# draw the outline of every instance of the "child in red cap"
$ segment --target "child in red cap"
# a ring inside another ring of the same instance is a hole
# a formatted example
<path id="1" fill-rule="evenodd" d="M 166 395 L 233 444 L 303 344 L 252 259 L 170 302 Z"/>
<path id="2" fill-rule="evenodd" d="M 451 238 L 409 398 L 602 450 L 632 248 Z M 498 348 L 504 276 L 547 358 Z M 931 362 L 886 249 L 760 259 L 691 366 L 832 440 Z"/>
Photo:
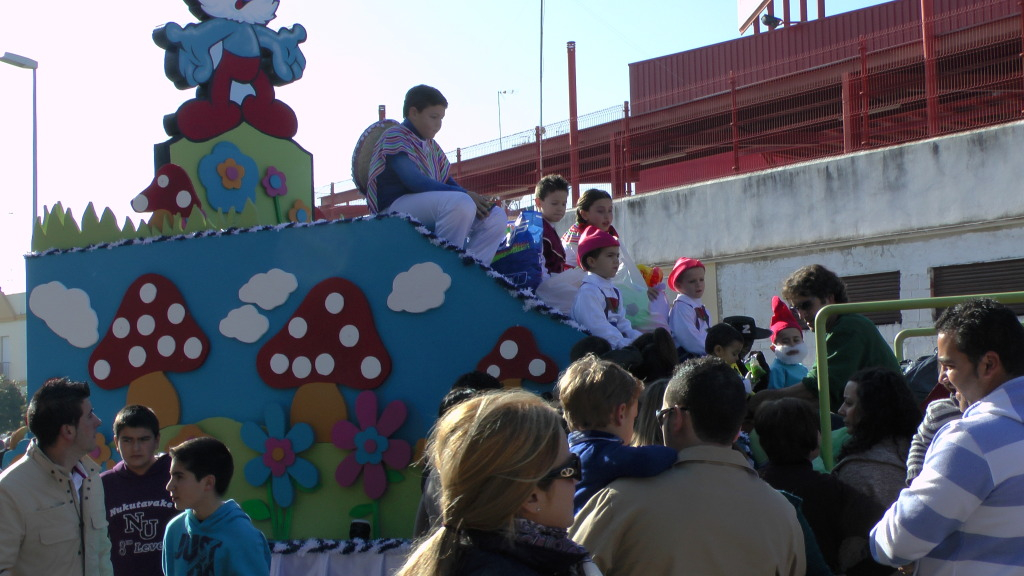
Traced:
<path id="1" fill-rule="evenodd" d="M 802 381 L 808 375 L 808 368 L 801 363 L 807 352 L 806 344 L 803 339 L 802 329 L 787 304 L 777 296 L 773 296 L 772 301 L 773 315 L 771 319 L 772 344 L 771 348 L 777 357 L 770 367 L 768 389 L 775 389 L 784 388 Z"/>
<path id="2" fill-rule="evenodd" d="M 672 305 L 669 317 L 669 329 L 679 350 L 681 360 L 704 355 L 707 332 L 710 325 L 710 318 L 701 300 L 705 285 L 705 267 L 699 259 L 683 257 L 677 260 L 668 279 L 669 284 L 678 294 Z"/>
<path id="3" fill-rule="evenodd" d="M 619 242 L 610 234 L 594 226 L 586 226 L 578 243 L 578 263 L 587 273 L 576 295 L 570 316 L 594 335 L 605 339 L 617 350 L 633 342 L 641 333 L 633 328 L 626 317 L 621 294 L 612 281 L 619 267 Z"/>

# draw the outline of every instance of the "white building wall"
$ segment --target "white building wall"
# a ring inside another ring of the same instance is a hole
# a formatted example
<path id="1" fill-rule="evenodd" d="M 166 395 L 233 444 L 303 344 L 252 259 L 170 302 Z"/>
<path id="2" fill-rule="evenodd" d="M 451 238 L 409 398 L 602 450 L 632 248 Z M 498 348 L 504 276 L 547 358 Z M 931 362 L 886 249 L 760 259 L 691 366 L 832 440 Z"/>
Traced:
<path id="1" fill-rule="evenodd" d="M 8 376 L 15 381 L 23 382 L 27 380 L 27 345 L 26 322 L 26 293 L 9 294 L 0 293 L 0 338 L 6 337 L 7 357 L 0 360 L 9 362 L 8 369 Z"/>
<path id="2" fill-rule="evenodd" d="M 1016 123 L 962 134 L 739 176 L 616 201 L 614 224 L 637 263 L 661 265 L 667 273 L 676 258 L 689 255 L 713 263 L 718 290 L 706 292 L 705 302 L 718 310 L 718 318 L 738 313 L 753 316 L 759 325 L 767 326 L 771 315 L 770 300 L 788 274 L 805 264 L 820 263 L 842 276 L 901 271 L 901 298 L 931 297 L 931 267 L 1024 257 L 1024 138 L 1024 123 Z M 881 328 L 889 342 L 903 328 L 930 326 L 933 321 L 929 311 L 904 311 L 902 324 Z M 931 352 L 935 339 L 915 338 L 906 341 L 905 357 L 912 358 Z M 570 212 L 561 225 L 566 228 L 574 216 Z"/>

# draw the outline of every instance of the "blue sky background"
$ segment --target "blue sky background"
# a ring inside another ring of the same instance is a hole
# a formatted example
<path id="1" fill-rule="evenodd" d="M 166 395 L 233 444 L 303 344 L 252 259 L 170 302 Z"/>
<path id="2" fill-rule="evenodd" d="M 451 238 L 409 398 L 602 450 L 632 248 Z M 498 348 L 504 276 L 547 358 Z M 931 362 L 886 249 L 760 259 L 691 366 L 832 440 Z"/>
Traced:
<path id="1" fill-rule="evenodd" d="M 400 117 L 403 94 L 412 84 L 427 83 L 442 89 L 451 104 L 438 141 L 448 150 L 498 139 L 498 91 L 515 91 L 501 98 L 502 134 L 531 130 L 540 122 L 540 1 L 498 2 L 471 0 L 370 2 L 351 0 L 283 0 L 270 27 L 275 30 L 301 22 L 309 37 L 302 47 L 308 63 L 303 79 L 277 90 L 277 96 L 295 109 L 300 123 L 296 141 L 314 154 L 314 186 L 350 179 L 350 150 L 363 129 L 377 119 L 377 105 L 385 104 L 390 118 Z M 60 201 L 78 217 L 91 200 L 99 210 L 109 206 L 122 222 L 127 215 L 137 219 L 128 202 L 153 179 L 153 145 L 167 139 L 161 120 L 194 94 L 194 90 L 178 91 L 163 73 L 163 51 L 151 41 L 152 29 L 170 21 L 183 25 L 195 21 L 182 0 L 114 1 L 99 4 L 83 2 L 7 2 L 0 26 L 0 49 L 38 60 L 39 210 Z M 544 0 L 543 122 L 548 125 L 568 118 L 566 41 L 576 41 L 578 102 L 580 115 L 620 105 L 629 98 L 628 64 L 737 38 L 737 7 L 731 0 L 693 0 L 624 2 L 609 0 Z M 0 289 L 9 294 L 25 290 L 23 254 L 31 248 L 31 72 L 0 63 Z M 827 0 L 827 13 L 833 14 L 882 3 L 877 0 Z"/>

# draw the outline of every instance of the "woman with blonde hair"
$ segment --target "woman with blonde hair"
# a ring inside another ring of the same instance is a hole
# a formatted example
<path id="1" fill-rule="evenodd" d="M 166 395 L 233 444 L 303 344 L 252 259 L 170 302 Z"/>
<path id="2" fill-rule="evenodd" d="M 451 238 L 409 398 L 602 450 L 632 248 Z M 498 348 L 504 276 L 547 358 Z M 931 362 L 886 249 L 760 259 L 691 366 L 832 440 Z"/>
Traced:
<path id="1" fill-rule="evenodd" d="M 483 574 L 572 576 L 600 574 L 585 549 L 568 539 L 567 530 L 573 521 L 573 495 L 581 473 L 578 459 L 571 454 L 559 414 L 538 397 L 525 391 L 484 393 L 453 408 L 437 423 L 428 441 L 427 456 L 437 470 L 441 484 L 441 523 L 415 548 L 398 576 L 479 575 Z"/>

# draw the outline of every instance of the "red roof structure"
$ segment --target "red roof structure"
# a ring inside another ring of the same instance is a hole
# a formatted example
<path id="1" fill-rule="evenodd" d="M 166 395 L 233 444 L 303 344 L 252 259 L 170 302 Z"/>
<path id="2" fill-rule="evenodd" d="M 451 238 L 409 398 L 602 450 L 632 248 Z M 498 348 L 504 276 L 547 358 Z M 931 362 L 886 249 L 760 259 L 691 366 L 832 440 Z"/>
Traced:
<path id="1" fill-rule="evenodd" d="M 478 155 L 473 150 L 498 148 L 492 142 L 456 151 L 452 160 L 456 179 L 470 190 L 511 200 L 530 193 L 541 174 L 560 173 L 575 182 L 609 184 L 614 197 L 627 196 L 867 149 L 882 147 L 1024 119 L 1024 67 L 1022 63 L 1024 18 L 1017 0 L 930 0 L 931 14 L 921 15 L 922 0 L 897 0 L 874 6 L 630 65 L 630 99 L 620 112 L 614 108 L 580 118 L 577 144 L 571 145 L 567 121 L 547 128 L 542 145 L 523 134 L 526 144 Z M 320 209 L 329 217 L 360 212 L 353 193 L 344 192 L 323 198 Z M 579 173 L 571 175 L 572 154 L 578 157 Z"/>

